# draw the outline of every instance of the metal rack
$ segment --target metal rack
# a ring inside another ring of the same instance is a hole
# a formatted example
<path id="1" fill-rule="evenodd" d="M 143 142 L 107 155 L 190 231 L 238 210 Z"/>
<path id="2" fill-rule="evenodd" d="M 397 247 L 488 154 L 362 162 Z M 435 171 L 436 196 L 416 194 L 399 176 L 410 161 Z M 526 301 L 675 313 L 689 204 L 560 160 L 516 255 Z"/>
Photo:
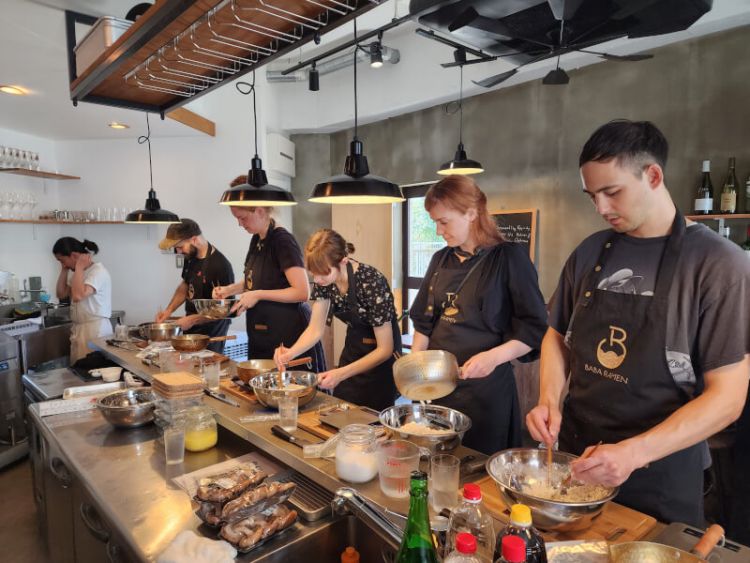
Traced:
<path id="1" fill-rule="evenodd" d="M 80 76 L 76 75 L 75 60 L 70 48 L 75 45 L 75 22 L 91 23 L 91 17 L 66 11 L 71 98 L 75 104 L 84 101 L 157 112 L 163 114 L 221 85 L 224 81 L 251 71 L 352 19 L 379 4 L 384 0 L 220 0 L 199 2 L 183 0 L 164 0 L 158 2 Z"/>

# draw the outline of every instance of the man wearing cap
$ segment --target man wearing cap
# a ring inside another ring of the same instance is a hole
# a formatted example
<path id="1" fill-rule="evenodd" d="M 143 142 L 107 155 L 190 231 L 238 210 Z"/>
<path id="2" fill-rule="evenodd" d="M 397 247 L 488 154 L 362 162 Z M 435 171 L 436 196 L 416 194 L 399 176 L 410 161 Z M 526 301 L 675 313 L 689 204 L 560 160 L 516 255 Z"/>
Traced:
<path id="1" fill-rule="evenodd" d="M 198 224 L 191 219 L 183 218 L 180 222 L 169 226 L 166 236 L 159 244 L 159 248 L 163 250 L 173 249 L 175 253 L 184 255 L 185 259 L 181 276 L 182 280 L 166 308 L 156 315 L 155 322 L 163 322 L 178 308 L 185 302 L 185 316 L 176 321 L 185 334 L 203 334 L 212 337 L 226 335 L 231 322 L 227 319 L 211 321 L 197 314 L 192 299 L 211 299 L 213 288 L 234 283 L 234 276 L 232 268 L 226 257 L 205 239 Z M 210 343 L 207 348 L 219 353 L 223 353 L 224 341 Z"/>

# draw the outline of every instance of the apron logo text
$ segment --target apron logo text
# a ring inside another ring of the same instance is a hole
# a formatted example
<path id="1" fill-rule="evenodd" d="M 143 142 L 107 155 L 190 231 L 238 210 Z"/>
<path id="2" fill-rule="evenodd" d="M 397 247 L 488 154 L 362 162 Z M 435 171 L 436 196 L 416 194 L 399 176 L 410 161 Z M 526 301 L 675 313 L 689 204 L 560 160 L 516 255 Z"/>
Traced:
<path id="1" fill-rule="evenodd" d="M 624 342 L 627 338 L 627 333 L 624 329 L 610 325 L 610 334 L 609 339 L 605 338 L 600 341 L 597 347 L 597 359 L 600 364 L 606 368 L 611 369 L 617 369 L 623 362 L 627 355 L 627 349 Z M 605 351 L 602 346 L 609 340 L 608 344 L 609 350 Z M 614 349 L 619 348 L 620 354 Z"/>
<path id="2" fill-rule="evenodd" d="M 606 369 L 602 369 L 596 366 L 592 366 L 585 362 L 584 367 L 585 371 L 590 372 L 613 381 L 627 385 L 629 378 L 620 374 L 611 372 Z"/>

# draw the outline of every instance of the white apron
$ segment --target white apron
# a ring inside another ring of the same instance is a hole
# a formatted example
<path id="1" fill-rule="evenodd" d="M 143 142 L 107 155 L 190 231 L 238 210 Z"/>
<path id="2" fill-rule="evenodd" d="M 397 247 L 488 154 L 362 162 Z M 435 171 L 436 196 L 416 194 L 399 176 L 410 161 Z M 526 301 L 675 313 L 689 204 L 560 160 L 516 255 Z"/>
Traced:
<path id="1" fill-rule="evenodd" d="M 71 365 L 80 359 L 84 357 L 90 352 L 87 343 L 93 339 L 112 334 L 112 327 L 109 319 L 93 315 L 89 312 L 79 303 L 71 303 L 70 310 L 70 315 L 72 323 L 70 341 L 71 341 L 70 360 Z"/>

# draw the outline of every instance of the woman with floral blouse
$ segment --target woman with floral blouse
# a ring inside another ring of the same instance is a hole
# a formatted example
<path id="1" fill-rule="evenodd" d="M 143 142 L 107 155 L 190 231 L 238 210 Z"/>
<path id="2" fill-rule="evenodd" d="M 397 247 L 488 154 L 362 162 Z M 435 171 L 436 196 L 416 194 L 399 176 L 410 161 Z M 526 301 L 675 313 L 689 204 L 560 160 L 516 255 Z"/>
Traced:
<path id="1" fill-rule="evenodd" d="M 306 268 L 313 275 L 312 312 L 309 326 L 291 347 L 277 347 L 274 358 L 278 364 L 283 364 L 302 354 L 321 340 L 326 326 L 331 324 L 333 315 L 347 324 L 346 340 L 337 368 L 319 374 L 319 387 L 333 390 L 335 396 L 353 403 L 380 410 L 392 405 L 396 396 L 396 390 L 392 375 L 393 351 L 401 349 L 401 339 L 391 289 L 385 276 L 374 267 L 358 262 L 349 256 L 355 251 L 353 245 L 346 242 L 340 234 L 330 229 L 322 229 L 310 236 L 305 249 Z"/>

